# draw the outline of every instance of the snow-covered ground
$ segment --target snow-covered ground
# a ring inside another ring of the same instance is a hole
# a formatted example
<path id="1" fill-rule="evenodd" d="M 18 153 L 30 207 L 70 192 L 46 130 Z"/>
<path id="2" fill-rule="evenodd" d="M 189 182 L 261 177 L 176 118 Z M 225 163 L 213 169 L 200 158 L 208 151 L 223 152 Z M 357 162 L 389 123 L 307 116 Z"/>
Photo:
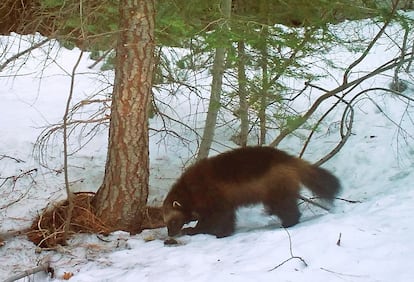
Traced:
<path id="1" fill-rule="evenodd" d="M 414 148 L 410 145 L 414 132 L 412 120 L 413 109 L 402 100 L 389 94 L 377 93 L 373 97 L 382 110 L 365 97 L 356 106 L 355 124 L 349 141 L 337 155 L 324 165 L 342 181 L 343 189 L 340 198 L 359 202 L 355 203 L 338 199 L 331 213 L 303 205 L 302 223 L 286 230 L 280 228 L 277 218 L 264 215 L 259 206 L 240 210 L 237 232 L 232 236 L 220 239 L 208 235 L 186 236 L 180 238 L 178 246 L 164 246 L 167 235 L 165 229 L 148 230 L 134 236 L 121 232 L 116 232 L 101 240 L 95 235 L 79 235 L 72 237 L 70 245 L 55 251 L 36 252 L 36 247 L 24 237 L 10 238 L 0 249 L 0 281 L 33 266 L 46 259 L 50 260 L 58 280 L 66 273 L 72 273 L 71 281 L 313 281 L 391 281 L 406 282 L 414 280 L 414 171 Z M 34 51 L 21 65 L 23 58 L 0 73 L 0 233 L 28 226 L 39 211 L 49 202 L 64 198 L 63 179 L 61 172 L 61 143 L 59 135 L 48 144 L 48 164 L 53 170 L 40 165 L 37 152 L 33 150 L 34 143 L 44 127 L 58 122 L 62 119 L 69 90 L 71 71 L 79 55 L 79 50 L 59 50 L 54 46 Z M 193 152 L 194 144 L 186 147 L 170 138 L 154 135 L 151 139 L 151 157 L 150 203 L 159 203 Z M 106 154 L 107 133 L 104 125 L 90 143 L 70 158 L 70 180 L 75 191 L 95 191 L 101 182 Z M 111 71 L 101 74 L 88 68 L 92 63 L 85 53 L 75 79 L 75 103 L 107 86 L 106 81 L 112 77 Z M 326 122 L 326 137 L 314 141 L 304 157 L 311 161 L 317 161 L 333 145 L 338 128 Z M 365 69 L 381 64 L 384 58 L 392 58 L 398 50 L 389 48 L 388 39 L 384 39 L 360 67 Z M 0 48 L 5 49 L 0 63 L 24 46 L 29 37 L 23 37 L 23 41 L 15 36 L 1 38 Z M 295 155 L 300 150 L 296 142 L 282 142 L 281 148 Z M 369 83 L 385 88 L 391 77 L 381 77 Z M 44 274 L 40 273 L 25 279 L 29 281 L 52 281 Z M 177 100 L 176 110 L 194 107 Z M 326 79 L 324 88 L 332 87 L 336 82 Z M 82 142 L 72 137 L 71 145 L 75 148 Z M 150 126 L 157 127 L 161 121 L 153 118 Z M 411 86 L 404 94 L 411 97 L 414 91 Z M 224 144 L 230 143 L 218 134 L 217 138 Z M 348 64 L 346 51 L 341 56 Z M 90 114 L 85 109 L 79 116 Z M 111 92 L 109 88 L 100 98 Z M 397 128 L 396 123 L 406 130 Z M 45 64 L 45 56 L 50 57 Z"/>

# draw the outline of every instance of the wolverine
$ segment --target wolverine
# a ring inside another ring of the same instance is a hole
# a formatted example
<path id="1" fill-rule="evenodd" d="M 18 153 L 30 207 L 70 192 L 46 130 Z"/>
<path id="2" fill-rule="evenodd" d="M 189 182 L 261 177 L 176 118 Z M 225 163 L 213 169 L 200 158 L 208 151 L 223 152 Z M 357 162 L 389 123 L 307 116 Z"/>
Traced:
<path id="1" fill-rule="evenodd" d="M 300 214 L 297 204 L 298 199 L 304 199 L 300 195 L 301 183 L 319 197 L 331 203 L 340 190 L 340 181 L 327 170 L 311 164 L 301 159 L 290 155 L 283 151 L 270 147 L 244 147 L 226 152 L 197 162 L 186 170 L 172 186 L 163 203 L 163 217 L 168 230 L 168 236 L 174 236 L 181 234 L 193 235 L 202 233 L 214 235 L 219 238 L 229 236 L 235 232 L 235 211 L 242 206 L 263 203 L 268 213 L 279 218 L 283 227 L 291 227 L 299 222 Z M 195 227 L 182 228 L 185 224 L 197 220 Z"/>

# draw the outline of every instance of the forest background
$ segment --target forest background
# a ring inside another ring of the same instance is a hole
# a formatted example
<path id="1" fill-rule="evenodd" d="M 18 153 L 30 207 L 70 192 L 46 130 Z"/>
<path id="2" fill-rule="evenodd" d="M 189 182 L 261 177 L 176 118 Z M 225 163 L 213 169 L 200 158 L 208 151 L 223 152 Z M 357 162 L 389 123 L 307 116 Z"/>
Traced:
<path id="1" fill-rule="evenodd" d="M 277 146 L 283 142 L 298 142 L 303 146 L 298 156 L 303 156 L 310 143 L 328 133 L 321 126 L 330 114 L 342 111 L 342 118 L 324 128 L 339 128 L 336 140 L 320 154 L 318 165 L 326 162 L 342 148 L 351 134 L 356 104 L 364 97 L 374 103 L 377 91 L 397 96 L 408 104 L 413 100 L 402 92 L 411 84 L 409 71 L 413 58 L 413 20 L 403 12 L 413 9 L 413 1 L 276 1 L 126 1 L 81 1 L 40 0 L 36 1 L 4 1 L 0 7 L 0 34 L 39 34 L 43 37 L 34 37 L 32 46 L 8 58 L 6 43 L 1 56 L 5 59 L 0 69 L 20 67 L 21 59 L 37 48 L 57 44 L 69 49 L 77 47 L 90 55 L 103 70 L 115 69 L 115 81 L 107 81 L 106 91 L 91 94 L 89 98 L 73 105 L 69 94 L 66 112 L 61 123 L 52 125 L 44 130 L 36 145 L 42 165 L 48 168 L 50 142 L 61 138 L 63 155 L 60 169 L 67 175 L 68 159 L 89 142 L 100 129 L 110 127 L 108 155 L 103 183 L 91 200 L 92 211 L 103 223 L 103 231 L 126 230 L 134 234 L 150 227 L 162 226 L 158 211 L 154 210 L 149 219 L 159 219 L 153 226 L 148 225 L 148 198 L 149 156 L 148 135 L 153 134 L 174 136 L 186 146 L 194 159 L 206 158 L 212 149 L 217 152 L 233 147 L 214 139 L 216 130 L 226 130 L 229 139 L 234 146 L 259 145 Z M 378 67 L 361 72 L 355 70 L 382 36 L 391 38 L 401 51 Z M 199 99 L 200 106 L 195 112 L 205 111 L 205 120 L 189 123 L 174 116 L 174 111 L 166 101 L 179 95 Z M 339 37 L 336 23 L 368 18 L 378 26 L 378 31 L 370 38 L 364 38 L 358 29 L 344 30 Z M 66 176 L 66 184 L 69 203 L 66 220 L 59 228 L 67 234 L 72 224 L 72 212 L 76 204 Z M 340 65 L 327 53 L 340 47 L 356 54 L 347 65 Z M 390 72 L 388 88 L 379 88 L 364 82 Z M 314 73 L 312 66 L 321 61 L 330 66 L 330 72 Z M 327 89 L 317 81 L 328 76 L 337 83 L 336 87 Z M 154 116 L 161 117 L 163 124 L 157 128 L 148 128 L 148 119 Z M 185 128 L 189 135 L 183 136 L 174 131 L 177 125 Z M 201 78 L 210 72 L 212 80 L 208 84 Z M 74 84 L 76 73 L 76 64 L 71 77 Z M 57 243 L 66 242 L 65 234 Z M 206 88 L 211 95 L 204 96 Z"/>

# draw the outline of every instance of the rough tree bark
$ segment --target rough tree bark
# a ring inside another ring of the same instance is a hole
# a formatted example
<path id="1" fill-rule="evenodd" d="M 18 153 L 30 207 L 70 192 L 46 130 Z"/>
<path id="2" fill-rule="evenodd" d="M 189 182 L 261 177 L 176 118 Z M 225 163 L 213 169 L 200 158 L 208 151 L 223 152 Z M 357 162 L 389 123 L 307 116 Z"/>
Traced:
<path id="1" fill-rule="evenodd" d="M 112 230 L 124 230 L 133 233 L 140 232 L 148 195 L 149 168 L 148 111 L 149 99 L 152 85 L 154 44 L 154 27 L 155 21 L 154 0 L 121 0 L 119 4 L 120 20 L 120 29 L 117 47 L 117 60 L 115 72 L 115 82 L 112 99 L 108 152 L 103 183 L 92 201 L 97 214 Z"/>

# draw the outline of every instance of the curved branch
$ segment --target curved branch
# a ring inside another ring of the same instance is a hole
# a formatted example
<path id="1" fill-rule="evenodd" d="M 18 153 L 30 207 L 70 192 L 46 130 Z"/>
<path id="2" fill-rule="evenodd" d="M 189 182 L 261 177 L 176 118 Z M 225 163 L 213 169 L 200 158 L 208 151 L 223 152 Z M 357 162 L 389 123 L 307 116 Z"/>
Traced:
<path id="1" fill-rule="evenodd" d="M 348 80 L 349 75 L 353 68 L 363 61 L 369 53 L 369 52 L 384 33 L 386 29 L 389 25 L 395 14 L 397 10 L 399 0 L 398 0 L 393 3 L 393 5 L 392 10 L 390 14 L 390 17 L 386 20 L 384 24 L 380 30 L 369 44 L 360 57 L 348 66 L 348 67 L 345 71 L 343 77 L 343 83 L 346 84 Z"/>
<path id="2" fill-rule="evenodd" d="M 371 72 L 365 75 L 350 82 L 345 83 L 330 91 L 320 96 L 314 103 L 311 107 L 303 116 L 297 124 L 290 128 L 286 128 L 282 130 L 278 136 L 268 145 L 274 147 L 275 147 L 288 135 L 297 129 L 305 123 L 314 113 L 322 103 L 329 98 L 336 95 L 341 92 L 355 87 L 363 82 L 368 79 L 386 71 L 392 69 L 402 63 L 408 62 L 413 60 L 412 53 L 407 53 L 403 59 L 399 58 L 395 58 L 385 63 L 377 68 Z"/>
<path id="3" fill-rule="evenodd" d="M 337 153 L 340 151 L 345 144 L 349 138 L 352 132 L 352 128 L 354 117 L 354 110 L 351 104 L 349 103 L 348 103 L 346 108 L 344 111 L 341 121 L 341 136 L 342 136 L 341 140 L 334 149 L 325 156 L 315 163 L 314 165 L 319 166 L 321 165 L 330 159 Z M 343 134 L 343 130 L 347 115 L 348 110 L 349 112 L 350 110 L 350 116 L 347 128 L 346 134 Z"/>
<path id="4" fill-rule="evenodd" d="M 314 134 L 316 129 L 321 123 L 329 114 L 339 103 L 339 102 L 344 99 L 341 98 L 329 109 L 325 112 L 322 116 L 313 127 L 313 128 L 306 141 L 299 155 L 299 157 L 302 157 L 306 149 L 310 142 L 310 141 Z"/>
<path id="5" fill-rule="evenodd" d="M 331 158 L 340 151 L 340 150 L 345 144 L 348 139 L 352 133 L 352 127 L 354 119 L 354 112 L 353 105 L 358 97 L 371 91 L 381 91 L 390 92 L 394 94 L 402 97 L 410 101 L 414 101 L 414 99 L 403 94 L 397 91 L 390 89 L 377 87 L 375 88 L 365 89 L 357 94 L 348 102 L 346 102 L 347 106 L 344 111 L 342 116 L 341 123 L 341 140 L 334 149 L 325 156 L 315 163 L 314 165 L 320 166 Z M 348 126 L 346 126 L 346 132 L 344 135 L 344 130 L 346 119 L 347 121 L 348 112 L 350 112 L 350 118 L 349 116 Z M 397 126 L 401 127 L 398 125 L 388 117 L 386 116 L 392 122 Z M 376 103 L 374 103 L 379 109 L 382 113 L 382 111 Z M 413 136 L 410 137 L 414 138 Z"/>

